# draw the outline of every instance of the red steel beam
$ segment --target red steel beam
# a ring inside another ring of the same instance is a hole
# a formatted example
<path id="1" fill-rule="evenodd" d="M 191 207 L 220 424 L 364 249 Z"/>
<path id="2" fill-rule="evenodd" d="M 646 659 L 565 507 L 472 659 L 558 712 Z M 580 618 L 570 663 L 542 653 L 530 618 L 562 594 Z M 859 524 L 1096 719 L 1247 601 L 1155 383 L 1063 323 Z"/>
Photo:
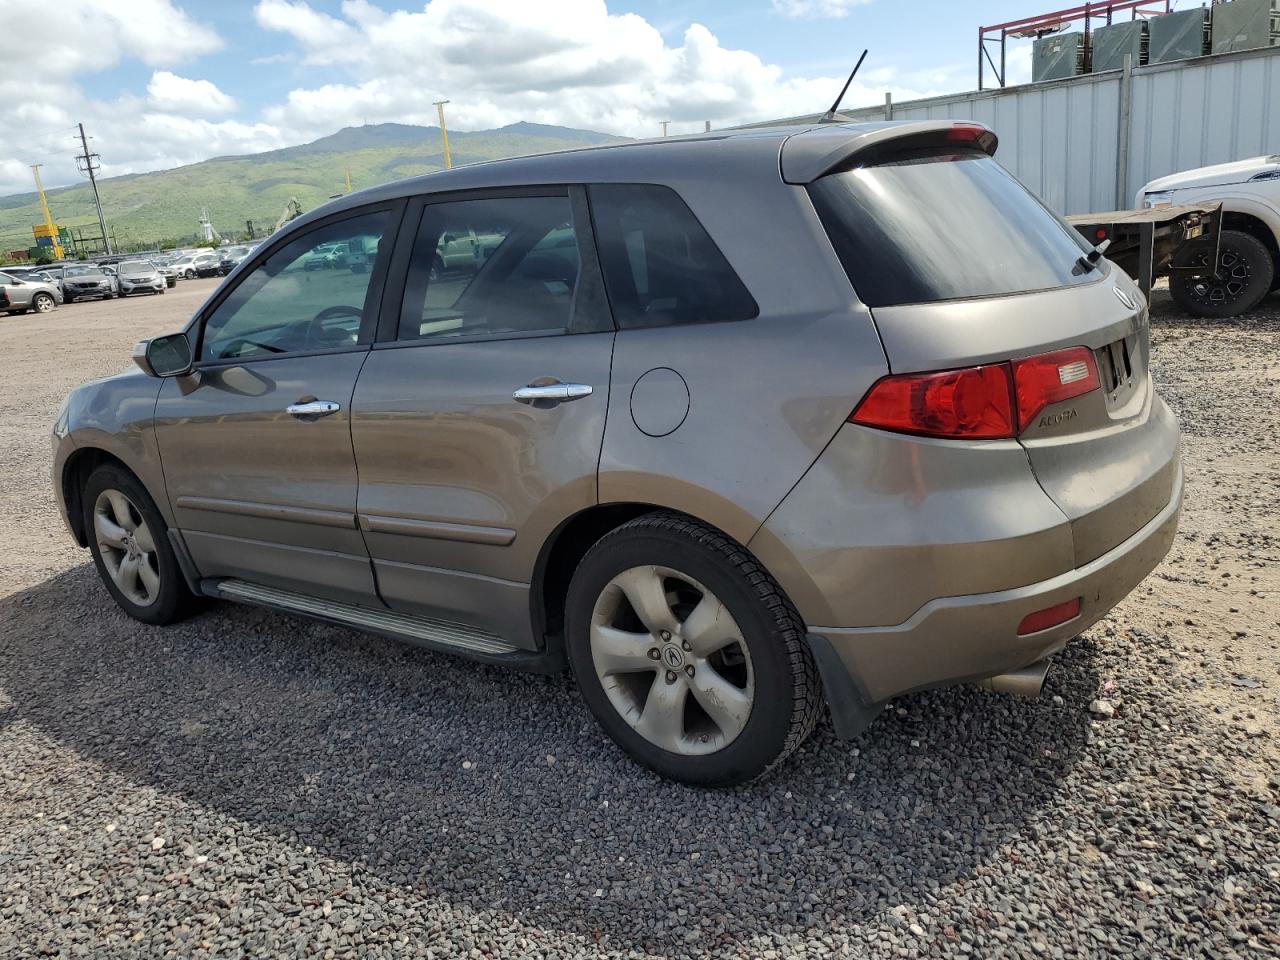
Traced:
<path id="1" fill-rule="evenodd" d="M 1087 17 L 1098 16 L 1149 6 L 1153 0 L 1116 0 L 1112 2 L 1101 0 L 1061 10 L 993 25 L 980 27 L 980 37 L 992 32 L 1032 27 L 1048 27 L 1083 19 Z M 1165 13 L 1170 9 L 1169 0 L 1165 0 Z"/>

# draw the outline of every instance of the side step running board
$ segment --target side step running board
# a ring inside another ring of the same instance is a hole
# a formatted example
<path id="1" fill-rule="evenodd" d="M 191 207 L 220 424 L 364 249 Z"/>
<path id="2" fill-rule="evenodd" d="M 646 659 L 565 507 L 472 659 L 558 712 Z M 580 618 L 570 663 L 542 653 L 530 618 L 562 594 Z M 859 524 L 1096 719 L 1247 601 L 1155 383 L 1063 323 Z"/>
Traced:
<path id="1" fill-rule="evenodd" d="M 216 597 L 309 616 L 360 630 L 388 636 L 431 648 L 454 652 L 485 660 L 537 658 L 542 655 L 522 650 L 505 642 L 498 636 L 474 627 L 453 622 L 420 617 L 343 602 L 316 598 L 280 589 L 233 579 L 202 582 L 203 592 Z"/>

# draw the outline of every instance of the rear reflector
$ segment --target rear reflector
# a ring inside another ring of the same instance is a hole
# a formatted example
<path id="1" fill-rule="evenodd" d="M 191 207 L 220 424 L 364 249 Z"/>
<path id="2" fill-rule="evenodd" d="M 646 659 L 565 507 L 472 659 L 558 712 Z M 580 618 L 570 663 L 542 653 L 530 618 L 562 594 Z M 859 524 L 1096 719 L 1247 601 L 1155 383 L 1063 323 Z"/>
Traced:
<path id="1" fill-rule="evenodd" d="M 893 431 L 940 438 L 979 439 L 1011 438 L 1014 434 L 1014 413 L 1009 364 L 1001 363 L 944 372 L 888 376 L 875 383 L 849 418 L 851 422 Z"/>
<path id="2" fill-rule="evenodd" d="M 1030 614 L 1023 619 L 1017 628 L 1017 635 L 1023 636 L 1039 632 L 1068 622 L 1074 619 L 1079 615 L 1081 607 L 1081 598 L 1074 599 Z"/>
<path id="3" fill-rule="evenodd" d="M 1092 351 L 1083 347 L 1074 347 L 1047 354 L 1013 361 L 1018 417 L 1018 432 L 1024 430 L 1046 406 L 1092 392 L 1101 385 Z"/>

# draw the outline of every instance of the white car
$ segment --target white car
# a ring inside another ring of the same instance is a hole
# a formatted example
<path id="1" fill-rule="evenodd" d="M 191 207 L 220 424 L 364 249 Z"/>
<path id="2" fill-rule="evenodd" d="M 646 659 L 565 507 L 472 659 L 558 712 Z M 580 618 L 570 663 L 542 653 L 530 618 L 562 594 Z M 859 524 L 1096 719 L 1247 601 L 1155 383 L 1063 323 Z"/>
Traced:
<path id="1" fill-rule="evenodd" d="M 1196 315 L 1214 317 L 1234 316 L 1254 308 L 1280 283 L 1280 154 L 1192 169 L 1153 180 L 1140 189 L 1134 202 L 1137 208 L 1161 207 L 1188 203 L 1221 202 L 1223 213 L 1217 273 L 1172 273 L 1169 292 L 1180 308 Z"/>

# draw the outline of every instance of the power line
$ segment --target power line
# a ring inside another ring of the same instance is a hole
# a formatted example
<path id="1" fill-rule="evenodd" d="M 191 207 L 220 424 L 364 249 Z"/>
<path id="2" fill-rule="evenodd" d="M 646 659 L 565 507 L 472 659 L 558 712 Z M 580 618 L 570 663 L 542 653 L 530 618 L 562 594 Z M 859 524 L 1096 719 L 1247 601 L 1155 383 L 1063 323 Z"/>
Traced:
<path id="1" fill-rule="evenodd" d="M 99 155 L 89 151 L 83 123 L 79 123 L 78 128 L 84 153 L 76 156 L 77 167 L 83 173 L 87 173 L 90 180 L 102 236 L 107 255 L 113 255 L 112 245 L 108 232 L 96 181 L 95 173 L 100 168 Z"/>

